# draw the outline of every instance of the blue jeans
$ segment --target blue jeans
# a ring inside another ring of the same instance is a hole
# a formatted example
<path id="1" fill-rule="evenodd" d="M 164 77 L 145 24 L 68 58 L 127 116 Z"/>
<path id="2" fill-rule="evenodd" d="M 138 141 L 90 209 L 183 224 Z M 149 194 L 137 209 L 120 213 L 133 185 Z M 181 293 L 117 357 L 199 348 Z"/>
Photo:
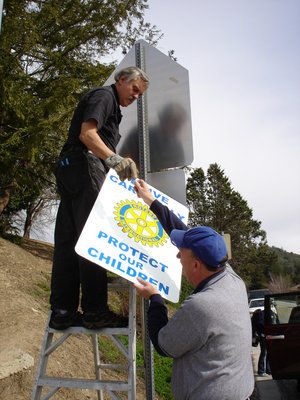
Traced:
<path id="1" fill-rule="evenodd" d="M 267 374 L 271 374 L 271 372 L 268 359 L 267 357 L 267 353 L 266 346 L 265 337 L 261 336 L 259 336 L 259 338 L 260 346 L 261 350 L 258 363 L 258 374 L 262 374 L 266 372 Z"/>

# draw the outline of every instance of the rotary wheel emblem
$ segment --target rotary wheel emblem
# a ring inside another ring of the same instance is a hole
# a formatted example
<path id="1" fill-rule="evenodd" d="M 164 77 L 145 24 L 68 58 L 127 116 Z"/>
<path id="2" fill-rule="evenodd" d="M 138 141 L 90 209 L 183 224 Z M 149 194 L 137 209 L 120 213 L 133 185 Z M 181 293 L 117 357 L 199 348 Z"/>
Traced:
<path id="1" fill-rule="evenodd" d="M 147 206 L 128 200 L 127 201 L 123 201 L 115 206 L 115 210 L 114 214 L 116 215 L 115 220 L 119 221 L 118 226 L 122 227 L 122 232 L 127 232 L 129 237 L 134 239 L 137 242 L 141 241 L 143 245 L 149 244 L 149 247 L 162 245 L 166 242 L 167 236 L 156 216 L 151 212 Z"/>

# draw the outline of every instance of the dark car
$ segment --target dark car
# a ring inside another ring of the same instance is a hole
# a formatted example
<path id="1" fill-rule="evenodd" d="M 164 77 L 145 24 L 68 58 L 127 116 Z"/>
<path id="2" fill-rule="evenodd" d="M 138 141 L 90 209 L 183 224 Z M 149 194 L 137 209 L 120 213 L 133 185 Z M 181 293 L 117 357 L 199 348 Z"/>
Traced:
<path id="1" fill-rule="evenodd" d="M 300 292 L 290 292 L 286 293 L 274 294 L 265 296 L 265 326 L 264 330 L 266 342 L 267 351 L 273 379 L 297 379 L 299 388 L 300 376 Z"/>
<path id="2" fill-rule="evenodd" d="M 264 298 L 265 295 L 270 294 L 270 290 L 268 289 L 258 289 L 256 290 L 250 290 L 248 293 L 248 302 L 251 303 L 249 302 L 253 299 L 259 299 Z"/>

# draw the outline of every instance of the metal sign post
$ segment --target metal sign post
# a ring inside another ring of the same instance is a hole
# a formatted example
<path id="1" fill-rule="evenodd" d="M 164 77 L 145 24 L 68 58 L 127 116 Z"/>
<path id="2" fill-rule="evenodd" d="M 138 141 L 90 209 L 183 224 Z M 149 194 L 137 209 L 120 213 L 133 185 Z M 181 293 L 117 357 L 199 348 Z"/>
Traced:
<path id="1" fill-rule="evenodd" d="M 138 100 L 137 109 L 138 131 L 139 153 L 139 157 L 140 175 L 142 179 L 146 181 L 149 162 L 149 137 L 147 113 L 147 91 Z M 148 318 L 147 314 L 149 307 L 149 300 L 142 299 L 142 304 L 143 322 L 144 344 L 145 371 L 146 381 L 146 400 L 155 400 L 154 373 L 154 368 L 153 347 L 149 335 L 147 327 Z M 136 43 L 135 46 L 136 66 L 146 72 L 145 60 L 143 47 L 140 43 Z"/>

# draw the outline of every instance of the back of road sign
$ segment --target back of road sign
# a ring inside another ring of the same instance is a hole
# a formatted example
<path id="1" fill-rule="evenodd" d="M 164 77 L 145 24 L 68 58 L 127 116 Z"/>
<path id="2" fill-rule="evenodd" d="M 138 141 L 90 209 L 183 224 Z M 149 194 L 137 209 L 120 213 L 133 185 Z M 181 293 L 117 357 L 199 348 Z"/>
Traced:
<path id="1" fill-rule="evenodd" d="M 183 167 L 191 164 L 193 160 L 193 151 L 190 104 L 189 84 L 188 71 L 172 59 L 144 41 L 139 40 L 144 52 L 145 69 L 150 81 L 149 87 L 143 96 L 146 104 L 148 139 L 148 148 L 147 167 L 149 180 L 152 185 L 163 191 L 185 205 L 185 183 L 184 174 L 173 172 L 171 180 L 168 175 L 169 171 L 165 171 L 166 169 Z M 121 139 L 116 152 L 123 156 L 130 156 L 139 166 L 139 137 L 137 121 L 137 105 L 133 103 L 130 107 L 122 108 L 123 117 L 120 128 Z M 135 65 L 135 48 L 133 47 L 128 53 L 105 84 L 108 85 L 114 82 L 113 76 L 116 71 L 126 67 Z M 178 188 L 174 197 L 174 187 Z M 151 174 L 159 171 L 159 174 Z"/>

